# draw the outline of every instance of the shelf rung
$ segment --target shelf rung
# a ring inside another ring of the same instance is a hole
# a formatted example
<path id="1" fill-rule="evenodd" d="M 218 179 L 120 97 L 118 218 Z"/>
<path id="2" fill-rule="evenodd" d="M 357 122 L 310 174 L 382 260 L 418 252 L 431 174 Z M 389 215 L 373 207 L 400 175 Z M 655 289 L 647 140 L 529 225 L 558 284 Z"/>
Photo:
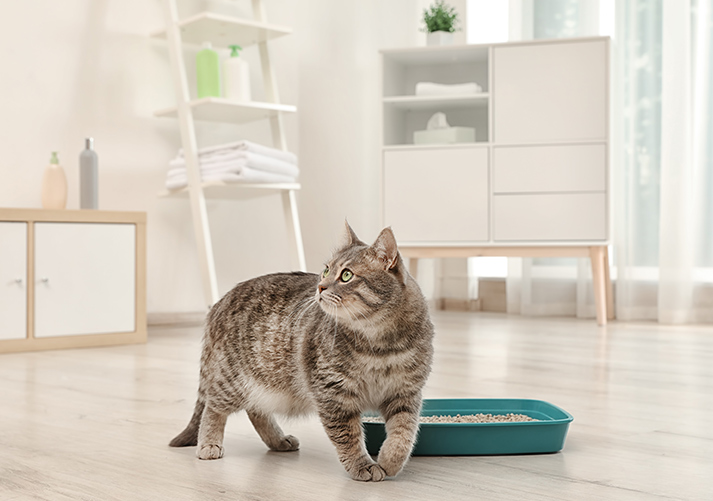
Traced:
<path id="1" fill-rule="evenodd" d="M 208 97 L 191 101 L 190 105 L 193 110 L 193 118 L 197 120 L 230 123 L 245 123 L 273 117 L 280 113 L 293 113 L 297 111 L 296 107 L 292 105 L 260 102 L 237 102 L 222 98 Z M 177 106 L 155 111 L 154 116 L 161 117 L 178 118 Z"/>
<path id="2" fill-rule="evenodd" d="M 254 196 L 263 194 L 270 191 L 300 190 L 302 186 L 298 183 L 227 183 L 219 181 L 203 182 L 201 186 L 207 199 L 239 199 L 250 198 L 250 193 Z M 164 190 L 158 193 L 158 196 L 164 198 L 188 198 L 189 194 L 189 188 L 185 187 L 178 190 Z"/>
<path id="3" fill-rule="evenodd" d="M 201 44 L 207 40 L 217 47 L 224 47 L 235 44 L 245 47 L 277 38 L 292 33 L 291 28 L 259 22 L 251 19 L 245 19 L 208 12 L 203 12 L 189 18 L 182 20 L 178 23 L 181 30 L 182 42 L 190 44 Z M 153 38 L 166 38 L 166 28 L 150 33 Z"/>

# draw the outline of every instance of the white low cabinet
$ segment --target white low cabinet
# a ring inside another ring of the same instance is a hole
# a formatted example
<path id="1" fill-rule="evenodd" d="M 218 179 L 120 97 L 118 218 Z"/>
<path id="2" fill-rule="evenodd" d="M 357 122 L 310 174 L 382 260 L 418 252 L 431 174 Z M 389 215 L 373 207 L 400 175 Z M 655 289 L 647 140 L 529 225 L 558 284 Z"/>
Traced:
<path id="1" fill-rule="evenodd" d="M 0 278 L 3 287 L 0 291 L 0 352 L 24 351 L 44 349 L 108 345 L 146 342 L 146 213 L 129 212 L 11 209 L 0 209 Z"/>
<path id="2" fill-rule="evenodd" d="M 609 38 L 602 37 L 473 45 L 403 48 L 382 51 L 382 131 L 383 223 L 393 227 L 403 255 L 410 258 L 414 270 L 418 258 L 485 256 L 558 257 L 588 257 L 592 264 L 597 321 L 603 325 L 614 313 L 608 269 L 608 247 L 610 243 L 609 108 Z M 443 112 L 451 126 L 475 128 L 475 140 L 469 143 L 414 145 L 414 131 L 426 129 L 431 116 Z M 416 91 L 422 81 L 448 85 L 476 82 L 482 91 L 466 94 L 418 95 Z"/>
<path id="3" fill-rule="evenodd" d="M 19 222 L 0 222 L 0 340 L 21 339 L 26 336 L 27 326 L 27 223 Z"/>

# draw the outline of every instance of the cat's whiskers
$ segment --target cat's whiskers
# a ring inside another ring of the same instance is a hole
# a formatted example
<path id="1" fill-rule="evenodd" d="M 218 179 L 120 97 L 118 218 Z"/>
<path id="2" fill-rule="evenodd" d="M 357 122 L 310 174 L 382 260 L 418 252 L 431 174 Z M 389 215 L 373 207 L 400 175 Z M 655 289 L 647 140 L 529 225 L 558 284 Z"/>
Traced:
<path id="1" fill-rule="evenodd" d="M 295 325 L 299 325 L 302 320 L 307 313 L 313 306 L 318 305 L 317 300 L 313 298 L 308 298 L 308 304 L 303 308 L 301 313 L 299 317 L 298 317 Z"/>
<path id="2" fill-rule="evenodd" d="M 371 341 L 368 333 L 362 331 L 362 335 L 367 341 L 373 354 L 376 354 L 374 347 Z M 346 303 L 343 306 L 345 311 L 347 312 L 354 323 L 356 323 L 359 321 L 353 314 L 351 310 Z M 370 324 L 370 320 L 361 312 L 356 312 L 359 313 L 364 317 L 364 321 Z"/>
<path id="3" fill-rule="evenodd" d="M 335 325 L 335 330 L 333 336 L 336 337 L 336 320 L 332 311 L 337 308 L 327 301 L 323 301 L 329 309 L 329 311 L 325 311 L 326 315 L 323 317 L 328 321 L 332 321 Z M 326 340 L 327 336 L 321 336 L 320 339 L 319 349 L 321 350 L 324 349 L 324 344 Z M 333 338 L 330 349 L 329 348 L 330 353 L 333 351 L 335 343 Z M 319 305 L 319 300 L 315 298 L 314 303 Z M 330 332 L 331 330 L 330 328 L 329 330 L 325 330 L 325 332 Z M 324 312 L 324 306 L 320 305 Z"/>
<path id="4" fill-rule="evenodd" d="M 291 327 L 297 326 L 306 312 L 312 306 L 317 303 L 316 299 L 312 297 L 307 297 L 299 302 L 296 308 L 290 313 L 286 319 L 287 325 Z"/>
<path id="5" fill-rule="evenodd" d="M 326 317 L 332 321 L 334 325 L 333 336 L 332 334 L 331 345 L 329 352 L 331 353 L 333 352 L 336 342 L 337 331 L 338 327 L 338 323 L 336 319 L 336 309 L 338 308 L 330 303 L 326 303 L 330 310 L 331 311 L 327 313 Z M 320 347 L 323 347 L 326 336 L 322 338 L 322 342 L 320 343 Z"/>

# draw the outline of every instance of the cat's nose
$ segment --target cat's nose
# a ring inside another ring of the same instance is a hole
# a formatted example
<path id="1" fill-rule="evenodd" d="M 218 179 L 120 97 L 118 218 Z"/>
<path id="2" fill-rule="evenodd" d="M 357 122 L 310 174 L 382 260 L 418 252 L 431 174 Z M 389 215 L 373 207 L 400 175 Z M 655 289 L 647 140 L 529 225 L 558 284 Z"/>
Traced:
<path id="1" fill-rule="evenodd" d="M 320 286 L 319 284 L 318 289 L 320 294 L 328 287 L 321 285 Z"/>

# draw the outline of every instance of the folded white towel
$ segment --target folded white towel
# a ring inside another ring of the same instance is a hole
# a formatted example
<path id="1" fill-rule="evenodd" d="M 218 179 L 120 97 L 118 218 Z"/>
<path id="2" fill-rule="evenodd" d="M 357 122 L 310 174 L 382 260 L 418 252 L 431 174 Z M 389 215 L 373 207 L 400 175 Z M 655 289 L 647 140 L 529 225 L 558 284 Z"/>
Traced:
<path id="1" fill-rule="evenodd" d="M 253 169 L 297 178 L 299 174 L 299 168 L 295 164 L 271 157 L 247 151 L 227 151 L 219 154 L 215 154 L 207 158 L 199 157 L 200 168 L 204 172 L 214 169 L 220 169 L 234 165 L 240 167 L 247 167 Z M 169 166 L 173 168 L 181 168 L 185 169 L 185 158 L 179 157 L 169 162 Z"/>
<path id="2" fill-rule="evenodd" d="M 228 171 L 208 173 L 202 173 L 202 181 L 206 182 L 213 181 L 221 181 L 229 183 L 293 183 L 297 180 L 293 177 L 251 169 L 247 167 L 243 167 L 237 172 L 232 172 Z M 178 173 L 168 177 L 167 178 L 165 185 L 168 190 L 176 190 L 187 186 L 187 176 L 184 168 L 183 173 Z"/>
<path id="3" fill-rule="evenodd" d="M 481 93 L 483 90 L 481 86 L 474 82 L 471 82 L 459 84 L 441 84 L 430 82 L 418 82 L 415 87 L 415 95 L 464 95 Z"/>
<path id="4" fill-rule="evenodd" d="M 250 152 L 274 158 L 288 163 L 297 164 L 297 156 L 292 152 L 275 149 L 245 140 L 206 147 L 198 150 L 199 159 L 207 159 L 215 155 L 220 155 L 236 151 L 241 151 Z M 179 157 L 184 157 L 182 148 L 179 152 Z"/>

